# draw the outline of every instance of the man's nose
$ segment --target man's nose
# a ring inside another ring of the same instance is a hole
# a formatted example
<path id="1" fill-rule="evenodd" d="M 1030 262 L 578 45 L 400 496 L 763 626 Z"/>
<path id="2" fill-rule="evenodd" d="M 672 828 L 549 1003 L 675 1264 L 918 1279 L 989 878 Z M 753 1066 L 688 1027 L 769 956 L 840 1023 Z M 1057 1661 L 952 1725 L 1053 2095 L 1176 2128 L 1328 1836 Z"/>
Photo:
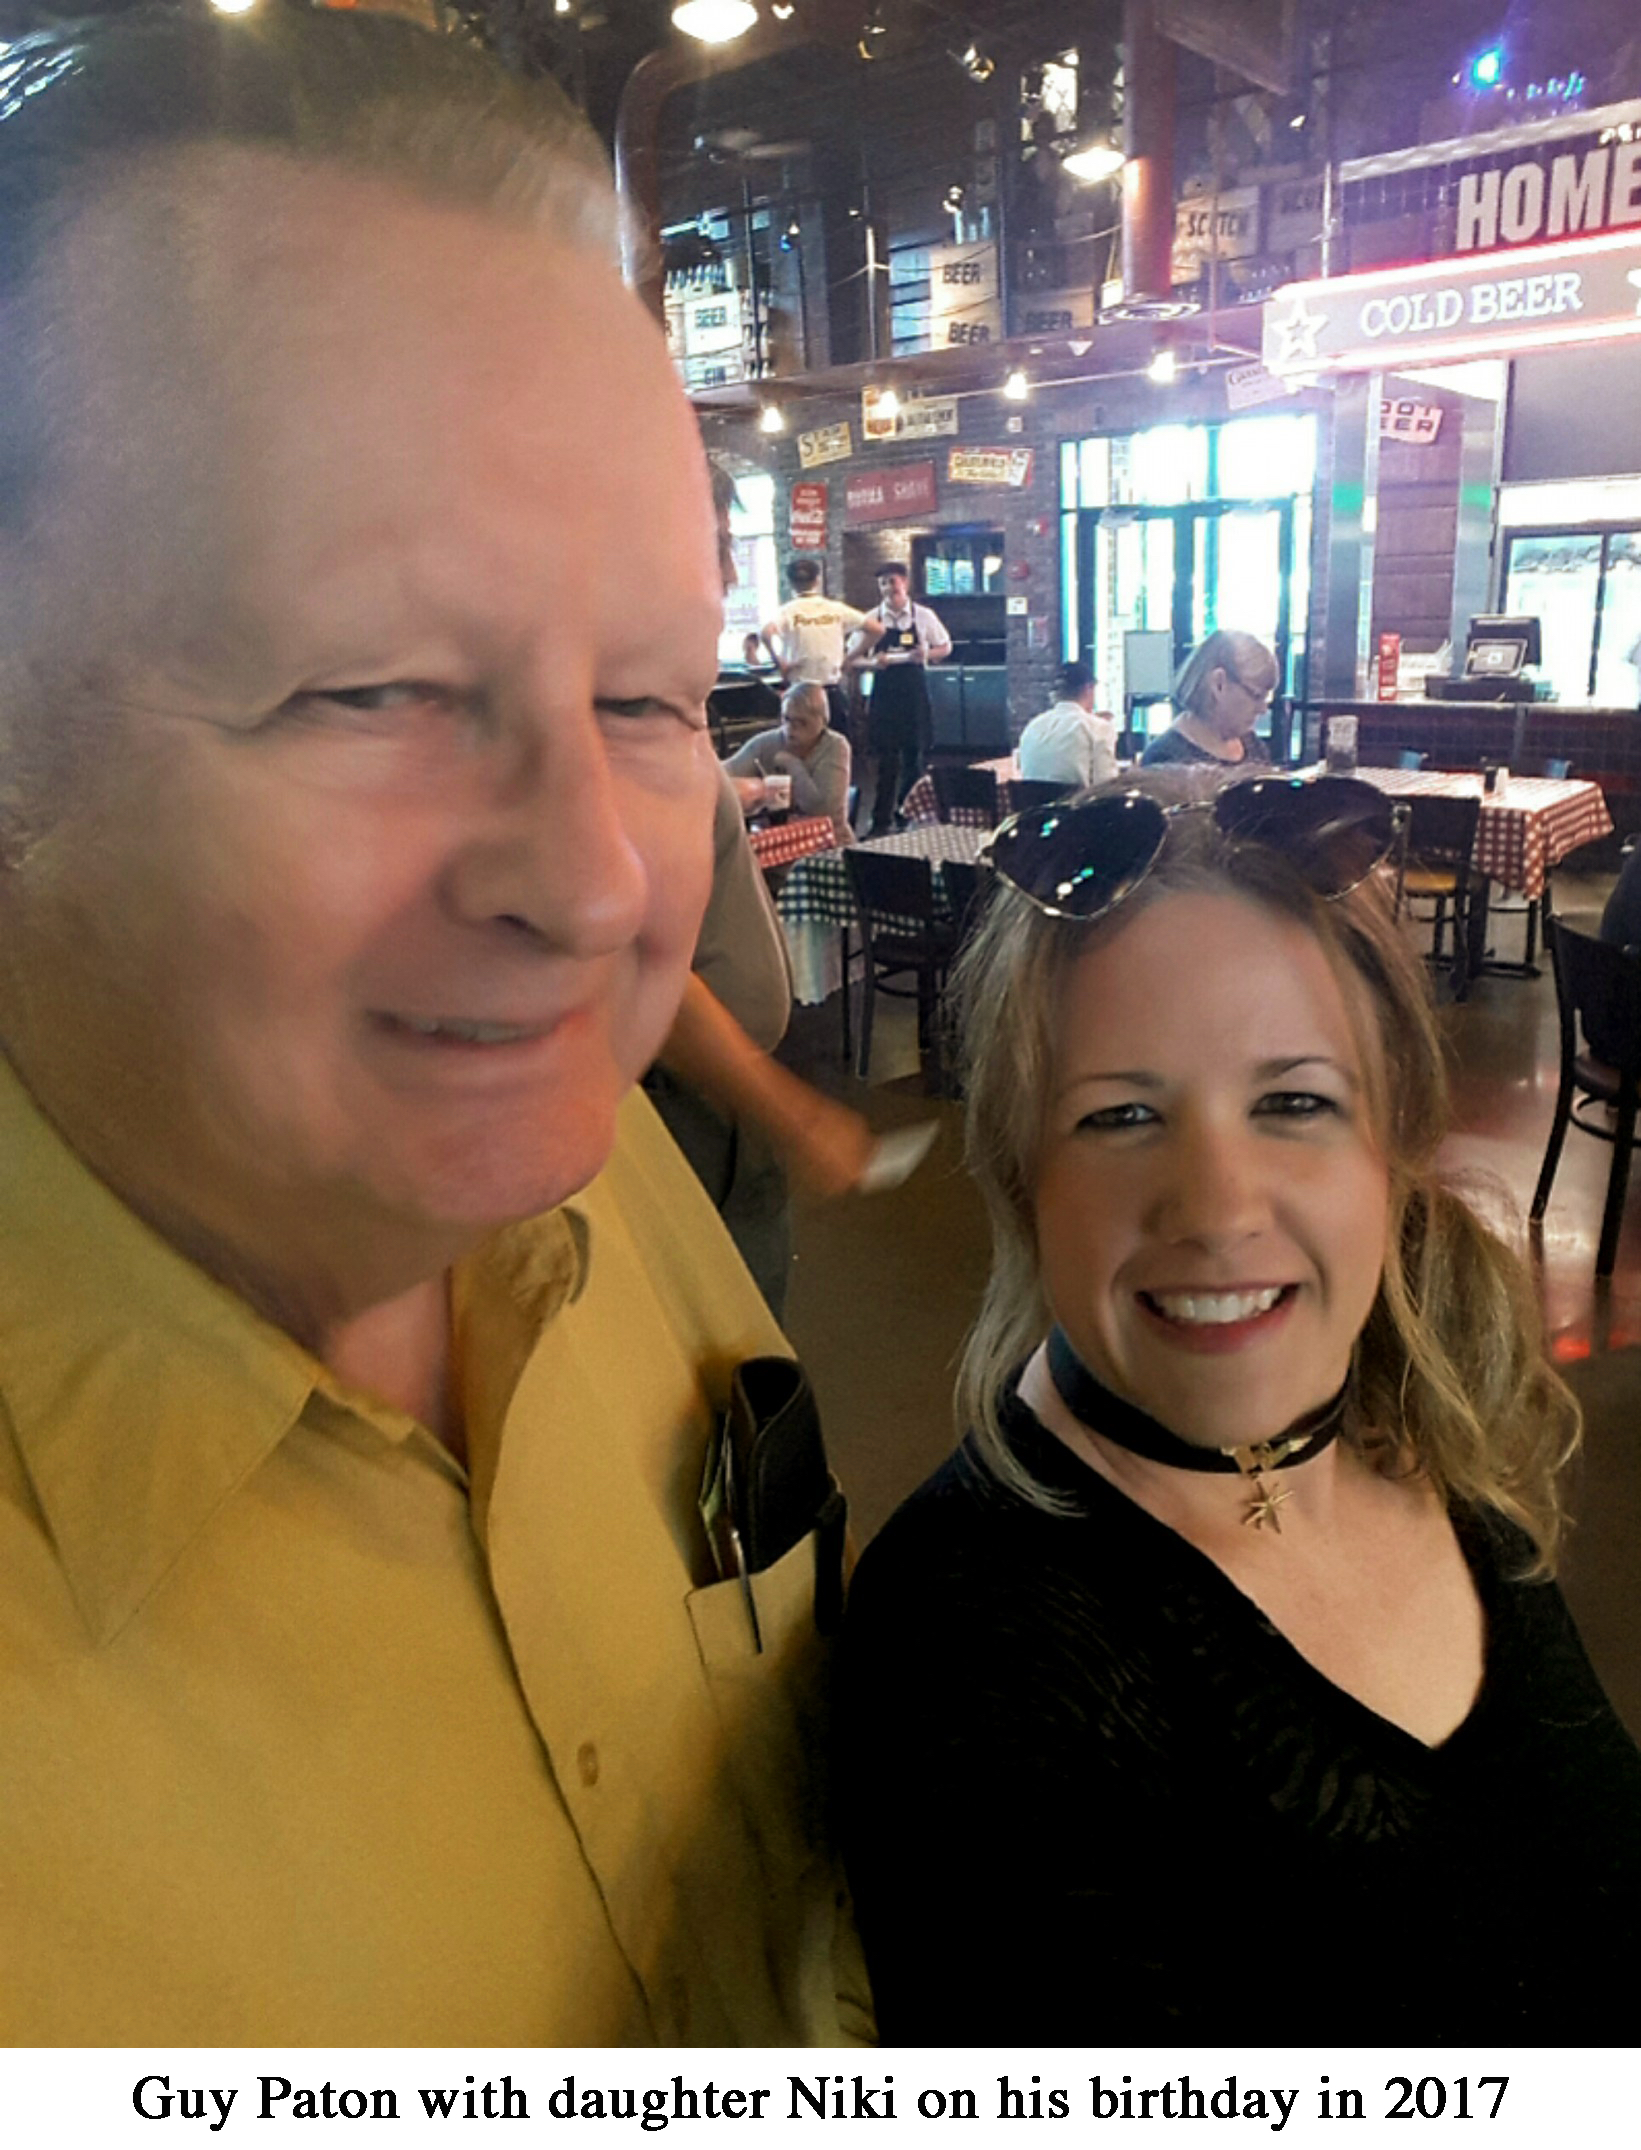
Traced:
<path id="1" fill-rule="evenodd" d="M 448 907 L 464 924 L 509 924 L 551 951 L 589 957 L 615 952 L 636 938 L 649 907 L 649 869 L 631 824 L 636 793 L 616 775 L 600 723 L 589 702 L 579 711 L 558 703 L 538 711 L 507 711 L 495 750 L 496 766 L 474 821 L 445 877 Z"/>

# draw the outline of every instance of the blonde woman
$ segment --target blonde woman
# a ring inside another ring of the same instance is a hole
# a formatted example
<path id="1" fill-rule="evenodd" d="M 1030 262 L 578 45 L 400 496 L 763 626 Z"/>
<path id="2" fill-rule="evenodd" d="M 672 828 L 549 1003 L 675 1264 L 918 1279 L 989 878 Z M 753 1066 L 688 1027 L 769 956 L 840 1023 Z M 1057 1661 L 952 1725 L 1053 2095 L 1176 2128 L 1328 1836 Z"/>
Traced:
<path id="1" fill-rule="evenodd" d="M 1216 631 L 1193 650 L 1176 677 L 1173 699 L 1179 713 L 1173 725 L 1148 745 L 1141 759 L 1145 767 L 1179 763 L 1213 764 L 1268 763 L 1271 756 L 1254 728 L 1269 707 L 1279 679 L 1274 655 L 1256 636 L 1232 631 Z"/>
<path id="2" fill-rule="evenodd" d="M 994 1226 L 994 1270 L 959 1380 L 965 1444 L 865 1552 L 850 1609 L 843 1747 L 847 1848 L 885 2039 L 905 2043 L 1596 2043 L 1633 2036 L 1633 2004 L 1610 1970 L 1641 1946 L 1641 1758 L 1607 1705 L 1549 1575 L 1562 1528 L 1555 1481 L 1577 1438 L 1577 1408 L 1542 1356 L 1530 1283 L 1515 1255 L 1435 1174 L 1447 1102 L 1421 968 L 1397 932 L 1378 868 L 1393 839 L 1388 805 L 1365 784 L 1255 779 L 1193 801 L 1175 773 L 1022 817 L 997 837 L 998 893 L 964 967 L 970 1158 Z"/>

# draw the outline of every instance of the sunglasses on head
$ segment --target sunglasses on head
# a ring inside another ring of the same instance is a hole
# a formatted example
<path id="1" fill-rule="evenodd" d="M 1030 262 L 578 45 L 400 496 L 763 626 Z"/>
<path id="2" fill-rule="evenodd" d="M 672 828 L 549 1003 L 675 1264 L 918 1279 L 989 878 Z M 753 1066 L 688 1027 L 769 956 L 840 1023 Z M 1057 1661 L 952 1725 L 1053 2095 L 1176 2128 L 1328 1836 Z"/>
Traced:
<path id="1" fill-rule="evenodd" d="M 1211 812 L 1220 834 L 1232 845 L 1261 845 L 1282 855 L 1317 893 L 1330 900 L 1344 896 L 1367 879 L 1395 846 L 1406 813 L 1372 786 L 1350 778 L 1264 778 L 1230 784 L 1209 801 L 1167 806 L 1147 793 L 1131 790 L 1028 810 L 1002 825 L 990 840 L 989 860 L 996 873 L 1050 916 L 1083 921 L 1095 920 L 1137 889 L 1163 850 L 1170 820 L 1184 813 Z"/>

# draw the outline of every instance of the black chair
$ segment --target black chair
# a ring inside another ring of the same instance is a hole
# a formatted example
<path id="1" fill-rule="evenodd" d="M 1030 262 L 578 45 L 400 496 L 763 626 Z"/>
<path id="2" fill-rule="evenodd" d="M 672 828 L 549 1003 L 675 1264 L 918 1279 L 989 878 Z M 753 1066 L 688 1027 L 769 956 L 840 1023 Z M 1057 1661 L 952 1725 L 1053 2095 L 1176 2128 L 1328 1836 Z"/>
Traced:
<path id="1" fill-rule="evenodd" d="M 985 826 L 994 827 L 999 819 L 999 788 L 994 772 L 982 768 L 957 764 L 933 764 L 931 772 L 939 822 L 950 823 L 957 810 L 980 815 Z"/>
<path id="2" fill-rule="evenodd" d="M 954 950 L 961 950 L 978 924 L 995 885 L 995 876 L 988 866 L 976 861 L 946 860 L 940 865 L 940 878 L 951 923 Z"/>
<path id="3" fill-rule="evenodd" d="M 1529 1215 L 1535 1224 L 1543 1219 L 1569 1124 L 1612 1144 L 1613 1152 L 1595 1268 L 1597 1278 L 1612 1274 L 1625 1201 L 1635 1130 L 1641 1061 L 1641 954 L 1610 945 L 1551 917 L 1548 931 L 1560 1021 L 1560 1070 L 1553 1124 Z M 1581 1115 L 1579 1102 L 1613 1108 L 1613 1124 L 1607 1127 Z M 1578 1049 L 1581 1025 L 1588 1049 Z"/>
<path id="4" fill-rule="evenodd" d="M 1480 798 L 1415 797 L 1407 802 L 1410 808 L 1405 854 L 1398 882 L 1397 908 L 1428 904 L 1431 909 L 1411 912 L 1434 927 L 1429 960 L 1439 967 L 1444 962 L 1444 944 L 1449 924 L 1453 935 L 1449 971 L 1455 1000 L 1464 1000 L 1482 955 L 1486 916 L 1486 881 L 1472 863 L 1481 807 Z"/>
<path id="5" fill-rule="evenodd" d="M 1364 749 L 1359 753 L 1358 762 L 1361 767 L 1392 769 L 1414 772 L 1424 769 L 1427 756 L 1423 750 L 1377 747 Z"/>
<path id="6" fill-rule="evenodd" d="M 1009 783 L 1009 802 L 1011 813 L 1020 813 L 1051 804 L 1076 794 L 1079 786 L 1041 780 L 1014 779 Z"/>
<path id="7" fill-rule="evenodd" d="M 931 861 L 856 846 L 844 855 L 861 931 L 864 964 L 858 1075 L 868 1078 L 875 1002 L 878 992 L 918 1001 L 918 1047 L 933 1060 L 933 1089 L 940 1089 L 939 999 L 947 969 L 957 946 L 954 926 L 938 909 Z M 910 977 L 910 985 L 887 982 Z M 844 986 L 846 999 L 850 985 L 846 974 Z"/>

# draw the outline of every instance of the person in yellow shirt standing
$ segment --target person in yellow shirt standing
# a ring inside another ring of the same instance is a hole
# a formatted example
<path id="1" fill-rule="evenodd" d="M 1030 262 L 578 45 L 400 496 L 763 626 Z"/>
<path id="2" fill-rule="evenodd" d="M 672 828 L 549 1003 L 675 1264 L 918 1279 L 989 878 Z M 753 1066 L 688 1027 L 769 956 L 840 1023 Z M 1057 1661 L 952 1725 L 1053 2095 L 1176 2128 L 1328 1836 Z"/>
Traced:
<path id="1" fill-rule="evenodd" d="M 674 1021 L 707 891 L 716 772 L 703 716 L 721 613 L 706 473 L 659 335 L 617 279 L 614 207 L 599 153 L 565 106 L 455 43 L 380 17 L 288 10 L 241 22 L 143 9 L 14 44 L 0 125 L 5 341 L 0 370 L 0 1573 L 0 2040 L 46 2044 L 791 2043 L 866 2033 L 812 1766 L 823 1638 L 836 1599 L 836 1508 L 742 1519 L 745 1571 L 724 1565 L 726 1478 L 702 1473 L 738 1363 L 771 1356 L 785 1415 L 784 1344 L 696 1182 L 633 1084 Z"/>

